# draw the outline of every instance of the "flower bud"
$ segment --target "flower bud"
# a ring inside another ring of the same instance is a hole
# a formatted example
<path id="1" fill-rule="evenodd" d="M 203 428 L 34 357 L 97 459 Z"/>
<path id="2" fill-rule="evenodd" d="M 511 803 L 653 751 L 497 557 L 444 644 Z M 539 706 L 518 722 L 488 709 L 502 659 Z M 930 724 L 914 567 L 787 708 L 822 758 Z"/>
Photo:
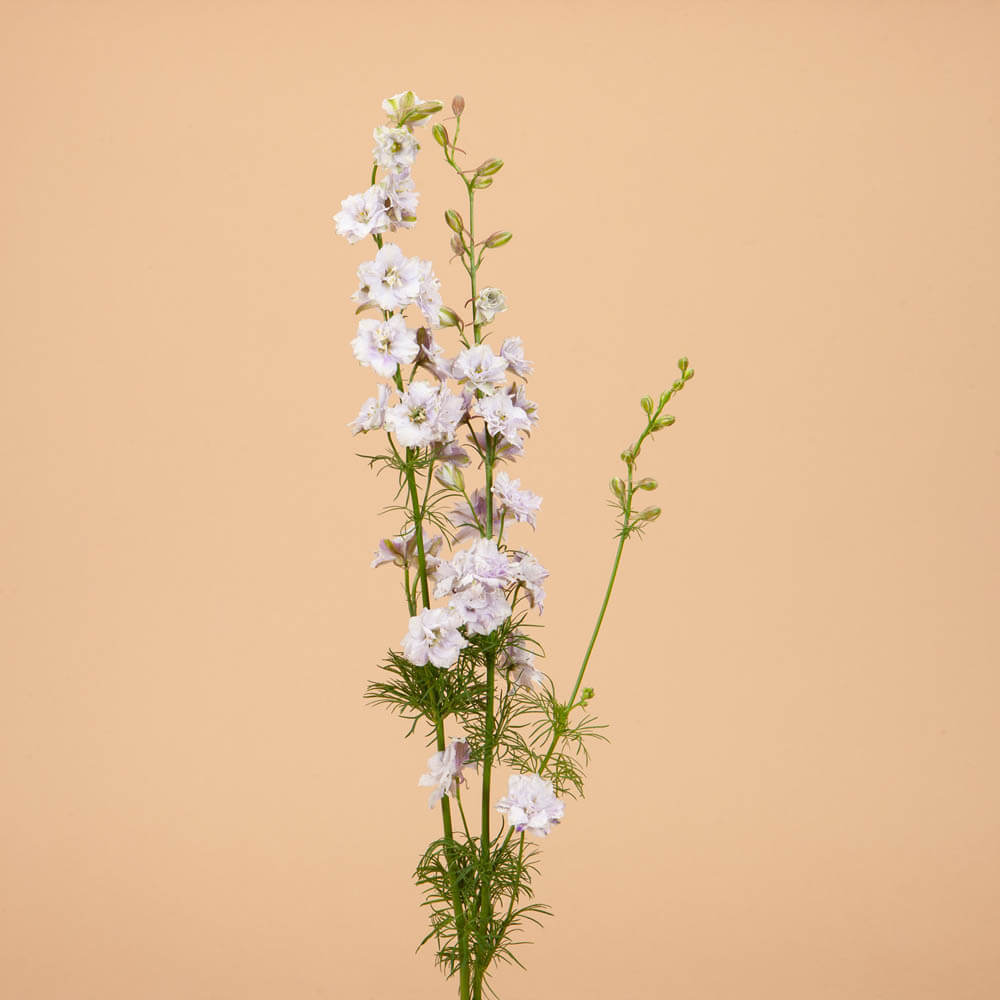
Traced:
<path id="1" fill-rule="evenodd" d="M 688 367 L 688 359 L 685 357 L 681 357 L 678 361 L 678 367 L 683 373 Z"/>
<path id="2" fill-rule="evenodd" d="M 651 415 L 653 411 L 654 405 L 653 399 L 648 395 L 644 395 L 640 401 L 641 408 L 647 415 Z"/>
<path id="3" fill-rule="evenodd" d="M 486 161 L 476 169 L 476 175 L 486 177 L 497 173 L 504 166 L 504 160 L 494 158 Z"/>
<path id="4" fill-rule="evenodd" d="M 443 327 L 454 326 L 461 326 L 461 320 L 454 310 L 446 306 L 442 306 L 439 311 L 439 325 Z"/>
<path id="5" fill-rule="evenodd" d="M 654 432 L 665 427 L 671 426 L 675 421 L 675 417 L 666 414 L 654 420 L 651 429 Z"/>
<path id="6" fill-rule="evenodd" d="M 631 446 L 623 451 L 620 457 L 626 464 L 630 465 L 634 463 L 636 455 L 633 447 Z"/>
<path id="7" fill-rule="evenodd" d="M 669 400 L 672 394 L 672 391 L 666 391 L 661 393 L 659 401 L 659 408 L 662 408 Z"/>
<path id="8" fill-rule="evenodd" d="M 676 380 L 671 387 L 673 392 L 676 392 L 683 388 L 683 380 Z"/>
<path id="9" fill-rule="evenodd" d="M 634 517 L 636 521 L 644 521 L 651 522 L 656 520 L 661 514 L 661 508 L 655 506 L 647 508 Z"/>
<path id="10" fill-rule="evenodd" d="M 658 485 L 658 481 L 650 477 L 645 477 L 636 483 L 636 488 L 647 491 L 651 491 L 657 489 Z"/>
<path id="11" fill-rule="evenodd" d="M 472 183 L 472 187 L 476 189 L 484 189 L 492 185 L 493 181 L 492 177 L 484 176 L 477 176 Z"/>
<path id="12" fill-rule="evenodd" d="M 448 133 L 445 127 L 442 124 L 438 123 L 432 127 L 432 134 L 436 142 L 444 148 L 447 148 L 449 141 Z"/>
<path id="13" fill-rule="evenodd" d="M 457 234 L 461 234 L 464 230 L 464 222 L 458 212 L 449 208 L 444 214 L 445 219 L 447 226 Z"/>
<path id="14" fill-rule="evenodd" d="M 624 481 L 619 477 L 615 477 L 610 480 L 610 487 L 613 494 L 620 500 L 624 500 L 625 485 Z"/>
<path id="15" fill-rule="evenodd" d="M 465 107 L 465 99 L 460 94 L 453 97 L 451 105 L 453 113 L 457 116 L 461 115 L 464 111 Z"/>
<path id="16" fill-rule="evenodd" d="M 490 235 L 484 242 L 487 248 L 497 248 L 506 244 L 512 239 L 512 233 L 505 231 L 498 231 Z"/>
<path id="17" fill-rule="evenodd" d="M 684 373 L 683 377 L 685 381 L 689 380 L 694 377 L 695 372 L 693 368 L 687 368 Z"/>
<path id="18" fill-rule="evenodd" d="M 460 469 L 450 464 L 439 465 L 435 472 L 435 476 L 440 483 L 447 488 L 460 491 L 464 491 L 465 484 L 463 475 Z"/>
<path id="19" fill-rule="evenodd" d="M 450 243 L 450 248 L 455 255 L 461 255 L 465 248 L 461 236 L 457 234 L 452 236 Z"/>

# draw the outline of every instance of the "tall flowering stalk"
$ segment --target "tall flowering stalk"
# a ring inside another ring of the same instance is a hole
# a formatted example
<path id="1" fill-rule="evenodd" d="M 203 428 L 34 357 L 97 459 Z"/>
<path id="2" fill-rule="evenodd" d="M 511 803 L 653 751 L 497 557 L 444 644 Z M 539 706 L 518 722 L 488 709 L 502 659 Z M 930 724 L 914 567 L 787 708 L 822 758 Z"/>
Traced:
<path id="1" fill-rule="evenodd" d="M 335 218 L 337 232 L 352 243 L 372 238 L 375 256 L 358 267 L 356 359 L 382 379 L 349 426 L 354 434 L 382 433 L 383 449 L 364 456 L 373 468 L 393 470 L 398 484 L 395 503 L 386 509 L 400 518 L 398 533 L 381 539 L 371 565 L 399 568 L 409 621 L 366 696 L 396 713 L 435 748 L 417 785 L 430 789 L 429 806 L 440 810 L 442 835 L 427 847 L 414 871 L 426 898 L 431 928 L 421 945 L 434 941 L 438 963 L 449 977 L 457 975 L 460 1000 L 480 1000 L 497 961 L 518 961 L 513 950 L 549 910 L 533 898 L 539 859 L 537 843 L 564 819 L 566 797 L 581 796 L 591 740 L 604 738 L 588 706 L 595 692 L 582 684 L 613 589 L 625 543 L 659 517 L 659 507 L 636 508 L 640 494 L 657 489 L 654 479 L 636 477 L 636 466 L 645 440 L 674 421 L 664 408 L 695 374 L 682 357 L 678 376 L 657 400 L 645 395 L 640 402 L 646 421 L 635 441 L 622 452 L 623 474 L 611 480 L 612 505 L 618 510 L 617 547 L 602 604 L 568 700 L 559 699 L 553 681 L 536 665 L 543 652 L 532 613 L 542 614 L 548 571 L 515 539 L 522 523 L 534 528 L 542 500 L 508 472 L 538 421 L 537 405 L 527 397 L 526 383 L 533 370 L 518 336 L 489 341 L 507 309 L 504 293 L 480 280 L 485 258 L 513 238 L 504 230 L 476 238 L 476 194 L 492 185 L 504 161 L 490 158 L 475 167 L 464 166 L 458 142 L 466 102 L 453 98 L 451 124 L 435 123 L 430 133 L 465 190 L 467 208 L 444 211 L 452 252 L 469 276 L 469 297 L 461 310 L 444 306 L 432 263 L 408 255 L 386 235 L 415 226 L 418 197 L 411 174 L 421 144 L 416 131 L 443 108 L 439 101 L 422 101 L 408 90 L 382 102 L 387 121 L 375 128 L 370 187 L 345 199 Z M 475 795 L 469 772 L 478 772 L 479 815 L 464 806 L 462 794 Z M 457 341 L 449 350 L 435 339 L 438 329 L 451 328 Z M 493 786 L 497 766 L 509 769 L 505 795 Z M 482 471 L 482 486 L 471 486 L 473 467 Z"/>

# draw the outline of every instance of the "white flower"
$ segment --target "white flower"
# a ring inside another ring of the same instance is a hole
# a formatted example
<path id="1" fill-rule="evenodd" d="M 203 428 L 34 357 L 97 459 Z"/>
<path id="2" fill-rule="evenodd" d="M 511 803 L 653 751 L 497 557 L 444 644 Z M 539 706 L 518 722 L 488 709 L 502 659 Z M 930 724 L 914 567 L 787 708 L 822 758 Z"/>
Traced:
<path id="1" fill-rule="evenodd" d="M 518 383 L 512 395 L 513 404 L 523 410 L 527 415 L 532 424 L 536 424 L 539 419 L 537 411 L 537 404 L 526 397 L 524 383 Z"/>
<path id="2" fill-rule="evenodd" d="M 445 352 L 443 347 L 436 342 L 430 330 L 422 326 L 417 330 L 417 339 L 420 350 L 417 363 L 440 381 L 444 381 L 450 377 L 450 364 L 444 356 Z"/>
<path id="3" fill-rule="evenodd" d="M 491 435 L 499 435 L 515 446 L 520 446 L 520 431 L 530 431 L 531 422 L 526 412 L 514 404 L 508 393 L 499 393 L 479 400 L 478 405 L 479 413 L 484 419 Z"/>
<path id="4" fill-rule="evenodd" d="M 390 392 L 389 388 L 384 385 L 377 385 L 377 397 L 371 397 L 362 405 L 358 417 L 347 425 L 352 431 L 353 435 L 381 428 L 384 423 L 387 402 Z"/>
<path id="5" fill-rule="evenodd" d="M 477 324 L 489 323 L 494 319 L 495 314 L 506 310 L 507 306 L 504 295 L 501 290 L 493 287 L 489 287 L 481 290 L 475 301 L 475 316 Z"/>
<path id="6" fill-rule="evenodd" d="M 414 380 L 402 396 L 399 404 L 386 411 L 385 429 L 396 436 L 405 447 L 424 447 L 433 443 L 449 441 L 453 437 L 458 424 L 464 415 L 464 405 L 461 398 L 450 392 L 445 386 L 435 387 L 421 380 Z"/>
<path id="7" fill-rule="evenodd" d="M 507 361 L 509 369 L 515 374 L 523 378 L 533 373 L 534 365 L 524 359 L 522 341 L 520 337 L 506 338 L 501 347 L 500 356 Z"/>
<path id="8" fill-rule="evenodd" d="M 428 758 L 428 773 L 421 776 L 417 786 L 433 787 L 427 804 L 432 808 L 446 795 L 455 795 L 458 784 L 466 780 L 462 773 L 462 769 L 469 764 L 470 753 L 468 743 L 463 739 L 455 739 L 443 751 L 439 751 Z"/>
<path id="9" fill-rule="evenodd" d="M 354 355 L 362 365 L 369 366 L 379 375 L 390 378 L 395 374 L 399 365 L 411 363 L 416 359 L 419 349 L 415 330 L 408 329 L 404 317 L 396 315 L 386 320 L 360 319 L 357 336 L 352 340 Z"/>
<path id="10" fill-rule="evenodd" d="M 375 143 L 372 153 L 378 166 L 390 172 L 394 172 L 412 167 L 420 146 L 408 128 L 386 126 L 375 127 L 373 135 Z"/>
<path id="11" fill-rule="evenodd" d="M 370 566 L 374 568 L 387 563 L 392 563 L 401 568 L 411 564 L 416 564 L 418 557 L 415 529 L 411 529 L 403 534 L 381 539 Z M 425 561 L 433 559 L 436 565 L 441 561 L 434 558 L 443 544 L 443 536 L 437 535 L 429 540 L 425 540 Z"/>
<path id="12" fill-rule="evenodd" d="M 493 492 L 494 496 L 504 509 L 513 515 L 516 521 L 529 523 L 534 528 L 536 524 L 535 516 L 542 502 L 542 498 L 529 491 L 523 491 L 519 489 L 520 479 L 511 480 L 507 472 L 499 471 L 494 479 Z"/>
<path id="13" fill-rule="evenodd" d="M 530 831 L 539 836 L 547 836 L 553 824 L 559 823 L 564 814 L 564 805 L 555 795 L 552 783 L 537 774 L 514 774 L 509 777 L 508 794 L 497 803 L 496 809 L 507 817 L 516 832 Z"/>
<path id="14" fill-rule="evenodd" d="M 485 344 L 479 344 L 462 350 L 451 366 L 451 375 L 462 385 L 477 390 L 485 395 L 492 395 L 497 387 L 505 383 L 508 363 L 505 359 L 494 354 L 490 346 Z"/>
<path id="15" fill-rule="evenodd" d="M 446 608 L 423 609 L 420 615 L 410 618 L 408 630 L 402 641 L 403 652 L 409 662 L 418 666 L 430 663 L 440 668 L 451 668 L 457 662 L 460 650 L 469 643 L 458 631 L 460 620 L 453 610 Z"/>
<path id="16" fill-rule="evenodd" d="M 384 214 L 386 227 L 393 231 L 400 228 L 407 229 L 413 228 L 416 223 L 416 210 L 419 200 L 419 195 L 416 191 L 408 169 L 404 169 L 385 177 L 375 185 L 380 207 Z"/>
<path id="17" fill-rule="evenodd" d="M 517 557 L 515 564 L 515 573 L 517 578 L 524 586 L 528 594 L 530 606 L 538 608 L 539 614 L 543 612 L 546 593 L 542 585 L 543 581 L 549 576 L 549 572 L 540 564 L 534 556 L 527 552 L 520 552 Z"/>
<path id="18" fill-rule="evenodd" d="M 491 589 L 502 588 L 519 578 L 516 565 L 504 552 L 500 552 L 494 539 L 481 537 L 471 546 L 455 553 L 450 562 L 442 562 L 435 574 L 435 597 L 441 597 L 477 583 Z"/>
<path id="19" fill-rule="evenodd" d="M 432 262 L 428 261 L 420 261 L 419 276 L 419 286 L 415 299 L 416 303 L 424 318 L 427 327 L 432 328 L 440 326 L 440 311 L 443 301 L 440 292 L 440 281 L 434 274 Z"/>
<path id="20" fill-rule="evenodd" d="M 428 117 L 440 108 L 440 102 L 423 101 L 412 91 L 404 91 L 384 100 L 382 104 L 382 108 L 388 117 L 391 125 L 398 126 L 402 117 L 407 116 L 406 126 L 424 125 Z M 428 105 L 414 115 L 412 111 L 422 105 Z"/>
<path id="21" fill-rule="evenodd" d="M 351 195 L 341 202 L 342 208 L 334 217 L 337 234 L 343 236 L 352 244 L 373 234 L 384 232 L 390 224 L 378 186 L 372 186 L 366 192 Z"/>
<path id="22" fill-rule="evenodd" d="M 512 614 L 512 608 L 501 590 L 487 587 L 479 583 L 473 583 L 452 595 L 448 605 L 458 615 L 469 634 L 488 635 L 499 627 Z"/>
<path id="23" fill-rule="evenodd" d="M 540 684 L 544 682 L 545 675 L 534 667 L 535 654 L 519 646 L 508 647 L 505 666 L 509 672 L 510 680 L 514 687 L 533 687 L 536 683 Z M 519 634 L 515 633 L 515 638 L 522 638 Z"/>
<path id="24" fill-rule="evenodd" d="M 419 259 L 406 257 L 397 244 L 386 244 L 377 252 L 374 260 L 362 263 L 358 269 L 358 276 L 362 286 L 356 296 L 363 295 L 383 309 L 389 311 L 399 310 L 416 301 L 421 289 L 422 263 Z"/>

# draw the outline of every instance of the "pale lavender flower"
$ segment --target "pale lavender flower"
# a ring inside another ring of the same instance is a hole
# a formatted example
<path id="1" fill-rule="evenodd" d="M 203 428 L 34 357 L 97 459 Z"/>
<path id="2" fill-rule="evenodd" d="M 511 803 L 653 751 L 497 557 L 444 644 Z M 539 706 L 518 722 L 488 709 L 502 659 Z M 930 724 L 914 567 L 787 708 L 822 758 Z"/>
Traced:
<path id="1" fill-rule="evenodd" d="M 520 479 L 511 480 L 507 472 L 501 470 L 496 474 L 493 487 L 493 494 L 503 509 L 513 515 L 516 521 L 529 523 L 534 529 L 536 525 L 535 516 L 542 502 L 542 498 L 529 491 L 520 490 Z"/>
<path id="2" fill-rule="evenodd" d="M 519 645 L 507 646 L 504 666 L 508 670 L 510 680 L 514 687 L 524 687 L 531 688 L 544 682 L 545 675 L 534 667 L 535 654 Z M 514 633 L 512 639 L 515 643 L 524 638 L 520 633 Z"/>
<path id="3" fill-rule="evenodd" d="M 512 662 L 510 666 L 510 678 L 514 687 L 521 687 L 532 688 L 537 684 L 542 684 L 546 676 L 536 669 L 532 663 L 524 662 Z"/>
<path id="4" fill-rule="evenodd" d="M 458 615 L 469 634 L 487 635 L 497 629 L 512 614 L 512 608 L 501 589 L 487 587 L 477 582 L 469 585 L 452 594 L 448 606 Z M 435 572 L 448 564 L 441 560 Z"/>
<path id="5" fill-rule="evenodd" d="M 525 360 L 521 337 L 506 338 L 501 347 L 500 356 L 507 361 L 509 369 L 516 375 L 525 378 L 533 372 L 534 364 Z"/>
<path id="6" fill-rule="evenodd" d="M 476 582 L 488 588 L 503 588 L 521 577 L 515 564 L 506 553 L 499 551 L 495 539 L 481 538 L 468 548 L 454 553 L 450 562 L 442 562 L 435 575 L 435 597 L 442 597 L 449 593 L 458 591 Z"/>
<path id="7" fill-rule="evenodd" d="M 440 281 L 434 274 L 432 261 L 420 261 L 418 289 L 414 299 L 423 316 L 427 327 L 432 328 L 440 326 L 440 312 L 443 302 L 440 292 Z"/>
<path id="8" fill-rule="evenodd" d="M 418 554 L 415 529 L 411 529 L 403 534 L 381 539 L 370 568 L 376 568 L 381 565 L 391 563 L 401 568 L 411 564 L 415 565 L 418 560 Z M 429 559 L 437 554 L 443 544 L 443 537 L 439 535 L 425 541 L 425 557 Z"/>
<path id="9" fill-rule="evenodd" d="M 524 453 L 524 447 L 520 442 L 516 443 L 516 444 L 502 438 L 494 440 L 493 445 L 496 460 L 514 461 Z M 485 428 L 470 428 L 470 440 L 478 449 L 481 454 L 485 454 L 487 443 L 486 445 Z"/>
<path id="10" fill-rule="evenodd" d="M 457 739 L 450 742 L 445 750 L 436 752 L 428 760 L 428 772 L 419 778 L 418 786 L 433 787 L 427 804 L 432 808 L 446 795 L 451 796 L 456 794 L 458 784 L 468 781 L 461 772 L 470 762 L 470 752 L 468 744 L 464 739 Z"/>
<path id="11" fill-rule="evenodd" d="M 520 431 L 530 431 L 531 423 L 526 411 L 515 405 L 508 393 L 498 393 L 495 395 L 486 397 L 478 401 L 479 414 L 483 417 L 490 434 L 499 435 L 512 444 L 521 446 Z"/>
<path id="12" fill-rule="evenodd" d="M 537 607 L 540 615 L 543 611 L 546 593 L 542 585 L 549 573 L 537 560 L 534 556 L 527 552 L 518 552 L 515 557 L 515 576 L 523 585 L 528 595 L 531 607 Z"/>
<path id="13" fill-rule="evenodd" d="M 461 398 L 450 392 L 445 386 L 435 387 L 421 380 L 414 380 L 402 396 L 400 403 L 386 411 L 385 426 L 387 431 L 395 435 L 405 447 L 424 447 L 436 442 L 445 442 L 453 438 L 456 429 L 464 414 L 464 408 Z"/>
<path id="14" fill-rule="evenodd" d="M 380 384 L 376 387 L 377 397 L 371 397 L 362 405 L 358 417 L 348 425 L 353 435 L 379 429 L 383 426 L 386 412 L 386 405 L 390 392 L 388 387 Z"/>
<path id="15" fill-rule="evenodd" d="M 496 314 L 507 309 L 505 298 L 501 290 L 492 286 L 481 290 L 475 301 L 475 312 L 476 322 L 480 324 L 492 322 Z"/>
<path id="16" fill-rule="evenodd" d="M 420 348 L 416 363 L 425 369 L 440 381 L 444 381 L 451 376 L 450 364 L 444 356 L 444 348 L 436 342 L 430 330 L 422 326 L 417 329 L 417 341 Z"/>
<path id="17" fill-rule="evenodd" d="M 459 468 L 468 467 L 471 463 L 468 453 L 464 447 L 455 439 L 445 444 L 439 445 L 435 454 L 437 463 Z"/>
<path id="18" fill-rule="evenodd" d="M 364 319 L 359 321 L 358 334 L 351 342 L 356 359 L 363 365 L 371 367 L 377 374 L 389 378 L 395 374 L 399 365 L 414 362 L 419 350 L 416 331 L 407 328 L 405 320 L 402 316 L 396 315 L 386 320 Z"/>
<path id="19" fill-rule="evenodd" d="M 558 824 L 564 815 L 564 804 L 556 797 L 552 783 L 537 774 L 514 774 L 509 777 L 508 794 L 497 803 L 496 809 L 505 816 L 516 832 L 528 831 L 540 836 L 547 836 L 553 824 Z"/>
<path id="20" fill-rule="evenodd" d="M 414 228 L 416 221 L 416 213 L 419 197 L 408 169 L 403 169 L 385 177 L 374 186 L 385 218 L 385 224 L 389 230 L 406 229 Z"/>
<path id="21" fill-rule="evenodd" d="M 485 344 L 479 344 L 461 351 L 451 366 L 451 374 L 460 384 L 485 395 L 493 395 L 498 387 L 505 383 L 508 363 L 505 359 L 494 354 L 490 346 Z"/>
<path id="22" fill-rule="evenodd" d="M 420 293 L 423 271 L 420 259 L 406 257 L 398 245 L 389 243 L 378 250 L 374 260 L 361 263 L 357 273 L 362 286 L 354 296 L 360 301 L 374 301 L 382 310 L 393 311 L 402 309 L 415 301 Z"/>
<path id="23" fill-rule="evenodd" d="M 512 393 L 512 400 L 514 404 L 525 412 L 530 420 L 531 424 L 537 424 L 539 417 L 537 410 L 537 404 L 526 397 L 524 382 L 517 384 Z"/>
<path id="24" fill-rule="evenodd" d="M 371 235 L 384 232 L 389 226 L 390 222 L 377 186 L 373 186 L 363 193 L 350 195 L 341 202 L 342 208 L 334 217 L 337 234 L 346 238 L 349 243 L 353 244 Z"/>
<path id="25" fill-rule="evenodd" d="M 408 128 L 383 125 L 375 128 L 373 134 L 375 145 L 373 149 L 373 158 L 380 168 L 393 172 L 412 167 L 420 146 Z"/>
<path id="26" fill-rule="evenodd" d="M 486 492 L 481 488 L 476 488 L 470 496 L 471 504 L 463 497 L 447 516 L 449 520 L 457 529 L 454 536 L 456 542 L 472 537 L 479 537 L 484 532 L 487 518 Z"/>
<path id="27" fill-rule="evenodd" d="M 411 617 L 407 633 L 402 640 L 403 652 L 409 662 L 418 666 L 430 663 L 437 667 L 446 669 L 454 666 L 458 659 L 460 650 L 469 644 L 458 630 L 460 619 L 454 610 L 447 608 L 423 609 L 420 615 Z"/>

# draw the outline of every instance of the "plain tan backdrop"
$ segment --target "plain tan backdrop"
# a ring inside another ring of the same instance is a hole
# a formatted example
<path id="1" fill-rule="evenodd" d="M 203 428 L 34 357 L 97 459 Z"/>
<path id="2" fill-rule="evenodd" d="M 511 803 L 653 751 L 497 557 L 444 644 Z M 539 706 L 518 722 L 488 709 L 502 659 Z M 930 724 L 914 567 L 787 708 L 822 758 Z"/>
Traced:
<path id="1" fill-rule="evenodd" d="M 589 677 L 613 742 L 597 752 L 588 793 L 548 841 L 540 895 L 557 913 L 498 986 L 503 997 L 713 1000 L 992 1000 L 1000 995 L 1000 852 L 997 463 L 1000 6 L 989 2 L 344 4 L 340 2 L 5 2 L 2 47 L 2 692 L 0 703 L 0 996 L 14 1000 L 268 1000 L 450 997 L 428 953 L 412 954 L 425 925 L 409 872 L 438 824 L 416 782 L 428 751 L 360 697 L 375 664 L 406 627 L 394 570 L 368 571 L 390 489 L 367 471 L 346 428 L 373 381 L 351 358 L 353 270 L 371 250 L 336 238 L 331 218 L 344 195 L 364 188 L 381 98 L 402 89 L 468 100 L 465 148 L 507 160 L 494 188 L 481 196 L 481 226 L 515 231 L 484 273 L 509 295 L 502 333 L 525 338 L 543 419 L 517 474 L 545 498 L 537 535 L 524 538 L 550 570 L 547 668 L 567 690 L 598 602 L 613 547 L 605 484 L 641 418 L 636 400 L 669 384 L 675 358 L 686 353 L 699 372 L 642 469 L 661 478 L 664 518 L 633 546 Z M 465 298 L 440 214 L 462 194 L 430 143 L 417 161 L 423 224 L 399 242 L 435 261 L 451 303 Z"/>

